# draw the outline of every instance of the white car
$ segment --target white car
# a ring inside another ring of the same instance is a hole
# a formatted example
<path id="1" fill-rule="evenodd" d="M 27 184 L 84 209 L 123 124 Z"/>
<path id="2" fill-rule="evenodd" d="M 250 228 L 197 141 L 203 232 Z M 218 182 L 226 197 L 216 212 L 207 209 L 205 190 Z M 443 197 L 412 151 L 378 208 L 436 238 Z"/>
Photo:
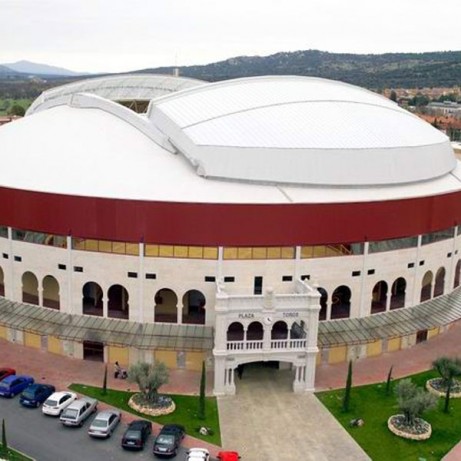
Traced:
<path id="1" fill-rule="evenodd" d="M 61 392 L 56 392 L 50 395 L 47 400 L 43 403 L 42 408 L 42 412 L 47 415 L 56 416 L 60 416 L 61 412 L 74 401 L 77 399 L 77 394 L 73 392 L 63 391 Z"/>
<path id="2" fill-rule="evenodd" d="M 99 412 L 93 420 L 88 430 L 88 434 L 93 437 L 103 438 L 107 438 L 111 436 L 116 427 L 119 423 L 121 419 L 121 411 L 113 409 L 103 410 L 104 411 Z"/>
<path id="3" fill-rule="evenodd" d="M 76 426 L 81 427 L 86 419 L 93 413 L 97 411 L 97 407 L 98 401 L 95 399 L 87 397 L 85 397 L 76 400 L 63 410 L 60 417 L 60 421 L 67 426 Z"/>
<path id="4" fill-rule="evenodd" d="M 186 461 L 209 461 L 210 459 L 210 455 L 208 450 L 204 448 L 192 448 L 187 451 L 187 456 Z"/>

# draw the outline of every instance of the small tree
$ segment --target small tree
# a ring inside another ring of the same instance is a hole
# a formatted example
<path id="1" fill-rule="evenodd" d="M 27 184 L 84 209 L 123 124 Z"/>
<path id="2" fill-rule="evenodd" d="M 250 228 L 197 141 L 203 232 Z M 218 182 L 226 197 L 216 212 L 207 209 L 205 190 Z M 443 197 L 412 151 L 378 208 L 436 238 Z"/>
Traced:
<path id="1" fill-rule="evenodd" d="M 107 393 L 107 372 L 108 374 L 107 363 L 105 366 L 103 381 L 103 384 L 101 392 L 102 395 L 106 395 Z"/>
<path id="2" fill-rule="evenodd" d="M 8 447 L 6 435 L 6 428 L 5 419 L 3 419 L 2 422 L 2 455 L 8 458 Z"/>
<path id="3" fill-rule="evenodd" d="M 21 117 L 25 115 L 25 110 L 21 105 L 17 104 L 13 104 L 8 111 L 8 115 L 12 115 L 21 116 Z"/>
<path id="4" fill-rule="evenodd" d="M 435 370 L 437 370 L 441 377 L 441 386 L 446 392 L 445 397 L 444 410 L 445 414 L 449 412 L 449 408 L 450 394 L 456 377 L 461 376 L 461 360 L 457 358 L 440 357 L 433 362 L 433 366 Z"/>
<path id="5" fill-rule="evenodd" d="M 437 400 L 436 396 L 427 392 L 422 389 L 417 387 L 410 379 L 402 379 L 397 385 L 395 389 L 396 392 L 398 405 L 405 418 L 405 424 L 409 427 L 415 426 L 416 418 L 419 418 L 425 411 L 435 407 Z"/>
<path id="6" fill-rule="evenodd" d="M 198 415 L 199 419 L 205 420 L 204 419 L 206 418 L 205 409 L 205 401 L 206 379 L 206 374 L 205 363 L 206 362 L 202 361 L 202 370 L 200 384 L 199 404 Z"/>
<path id="7" fill-rule="evenodd" d="M 391 382 L 392 376 L 393 366 L 391 366 L 388 373 L 386 384 L 386 395 L 390 395 L 391 387 Z"/>
<path id="8" fill-rule="evenodd" d="M 131 366 L 128 371 L 128 380 L 137 384 L 146 402 L 153 404 L 157 402 L 159 388 L 169 382 L 169 370 L 163 362 L 158 362 L 151 364 L 144 362 L 140 362 Z"/>
<path id="9" fill-rule="evenodd" d="M 350 405 L 350 396 L 352 385 L 352 360 L 349 361 L 349 362 L 347 378 L 346 383 L 345 393 L 343 399 L 342 410 L 345 412 L 349 411 Z"/>

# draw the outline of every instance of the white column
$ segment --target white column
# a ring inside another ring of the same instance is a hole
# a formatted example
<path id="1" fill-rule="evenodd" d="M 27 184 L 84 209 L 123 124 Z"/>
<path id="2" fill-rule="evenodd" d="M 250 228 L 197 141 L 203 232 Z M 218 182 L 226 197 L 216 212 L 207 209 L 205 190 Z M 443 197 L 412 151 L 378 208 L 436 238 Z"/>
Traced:
<path id="1" fill-rule="evenodd" d="M 225 368 L 225 357 L 221 356 L 216 356 L 215 354 L 214 359 L 214 385 L 213 394 L 217 396 L 226 394 L 226 374 L 227 370 Z"/>
<path id="2" fill-rule="evenodd" d="M 38 304 L 39 306 L 43 306 L 43 295 L 42 280 L 38 280 L 38 289 L 37 287 L 38 295 Z"/>
<path id="3" fill-rule="evenodd" d="M 67 263 L 66 267 L 67 273 L 67 298 L 66 302 L 61 305 L 61 311 L 63 311 L 72 314 L 83 314 L 83 294 L 81 291 L 74 301 L 73 296 L 73 269 L 72 238 L 70 235 L 66 237 L 67 255 Z M 79 311 L 76 308 L 77 301 L 79 304 Z"/>
<path id="4" fill-rule="evenodd" d="M 361 278 L 359 300 L 359 317 L 363 317 L 367 316 L 370 309 L 370 305 L 366 305 L 368 297 L 365 292 L 365 286 L 367 266 L 367 259 L 369 247 L 369 242 L 364 242 L 364 246 L 362 262 Z M 350 317 L 353 317 L 352 312 L 352 305 L 351 307 L 351 313 Z"/>
<path id="5" fill-rule="evenodd" d="M 103 296 L 102 300 L 103 306 L 103 317 L 106 318 L 108 317 L 108 295 L 105 295 L 103 291 Z"/>
<path id="6" fill-rule="evenodd" d="M 145 319 L 144 310 L 144 285 L 145 281 L 144 262 L 144 243 L 140 241 L 139 246 L 139 256 L 138 279 L 138 313 L 137 318 L 140 323 L 144 323 L 144 317 Z M 130 308 L 130 315 L 131 313 L 131 306 Z"/>
<path id="7" fill-rule="evenodd" d="M 413 291 L 411 304 L 407 304 L 407 296 L 405 299 L 405 307 L 409 306 L 413 306 L 419 304 L 420 302 L 421 283 L 419 283 L 419 262 L 420 252 L 422 240 L 422 236 L 418 234 L 418 239 L 416 253 L 414 272 L 413 279 Z"/>

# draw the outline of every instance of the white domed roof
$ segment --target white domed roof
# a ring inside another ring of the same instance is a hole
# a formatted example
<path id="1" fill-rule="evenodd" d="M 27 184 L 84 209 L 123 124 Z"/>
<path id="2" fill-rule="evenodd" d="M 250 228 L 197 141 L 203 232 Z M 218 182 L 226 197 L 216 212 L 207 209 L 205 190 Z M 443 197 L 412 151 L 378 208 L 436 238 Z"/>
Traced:
<path id="1" fill-rule="evenodd" d="M 303 185 L 388 185 L 422 181 L 446 175 L 456 167 L 456 161 L 447 136 L 382 96 L 352 85 L 317 78 L 276 76 L 241 79 L 206 85 L 154 100 L 149 111 L 149 117 L 179 151 L 184 154 L 202 176 L 243 181 Z"/>

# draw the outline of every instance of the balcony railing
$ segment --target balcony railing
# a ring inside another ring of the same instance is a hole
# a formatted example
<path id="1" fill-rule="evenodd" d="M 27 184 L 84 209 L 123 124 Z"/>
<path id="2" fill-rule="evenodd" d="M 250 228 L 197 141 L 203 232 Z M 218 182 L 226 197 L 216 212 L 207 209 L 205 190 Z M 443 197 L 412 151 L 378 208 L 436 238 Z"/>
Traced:
<path id="1" fill-rule="evenodd" d="M 307 343 L 307 339 L 288 339 L 284 340 L 270 340 L 269 347 L 265 348 L 263 340 L 249 341 L 227 341 L 227 350 L 237 352 L 244 352 L 258 350 L 302 350 L 306 349 Z"/>

